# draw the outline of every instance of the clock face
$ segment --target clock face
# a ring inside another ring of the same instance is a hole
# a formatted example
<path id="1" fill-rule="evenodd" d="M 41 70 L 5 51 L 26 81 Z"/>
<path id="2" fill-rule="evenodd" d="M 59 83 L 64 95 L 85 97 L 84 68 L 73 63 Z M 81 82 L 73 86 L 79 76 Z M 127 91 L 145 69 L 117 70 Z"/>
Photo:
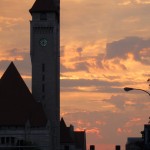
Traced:
<path id="1" fill-rule="evenodd" d="M 41 39 L 40 41 L 40 45 L 44 47 L 47 45 L 47 40 L 45 39 Z"/>

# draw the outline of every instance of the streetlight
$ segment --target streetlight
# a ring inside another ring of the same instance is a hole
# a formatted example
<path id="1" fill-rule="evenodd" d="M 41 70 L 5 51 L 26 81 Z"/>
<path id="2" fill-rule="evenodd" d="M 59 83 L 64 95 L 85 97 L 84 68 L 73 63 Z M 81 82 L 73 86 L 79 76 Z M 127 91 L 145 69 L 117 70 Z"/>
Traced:
<path id="1" fill-rule="evenodd" d="M 127 92 L 133 90 L 138 90 L 142 91 L 146 93 L 150 96 L 150 93 L 148 91 L 141 89 L 134 88 L 126 87 L 125 86 L 124 91 L 126 91 Z"/>

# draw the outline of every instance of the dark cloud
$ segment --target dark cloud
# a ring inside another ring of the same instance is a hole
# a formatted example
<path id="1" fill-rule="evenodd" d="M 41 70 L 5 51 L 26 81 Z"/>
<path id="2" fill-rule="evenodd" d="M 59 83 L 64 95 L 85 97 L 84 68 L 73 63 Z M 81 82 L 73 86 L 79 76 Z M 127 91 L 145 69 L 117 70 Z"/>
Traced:
<path id="1" fill-rule="evenodd" d="M 64 79 L 61 81 L 61 85 L 64 87 L 69 87 L 84 86 L 82 87 L 86 86 L 90 86 L 88 87 L 93 86 L 119 86 L 123 85 L 119 82 L 112 82 L 100 80 L 92 79 L 94 80 L 87 79 L 83 79 L 73 80 L 69 79 L 71 80 L 67 79 L 69 80 L 65 79 Z"/>
<path id="2" fill-rule="evenodd" d="M 100 68 L 104 68 L 102 61 L 104 60 L 104 56 L 106 55 L 103 54 L 98 54 L 96 58 L 95 57 L 97 67 Z"/>
<path id="3" fill-rule="evenodd" d="M 123 70 L 127 70 L 126 66 L 122 63 L 121 64 L 120 59 L 115 59 L 111 62 Z"/>
<path id="4" fill-rule="evenodd" d="M 142 75 L 145 76 L 143 77 L 150 78 L 150 73 L 147 73 Z"/>
<path id="5" fill-rule="evenodd" d="M 82 47 L 78 47 L 77 50 L 78 53 L 81 53 L 83 51 Z"/>
<path id="6" fill-rule="evenodd" d="M 122 83 L 118 82 L 112 82 L 108 81 L 98 80 L 94 79 L 96 80 L 80 79 L 76 80 L 68 79 L 62 79 L 61 82 L 61 91 L 64 92 L 62 91 L 71 92 L 88 92 L 86 91 L 90 92 L 105 93 L 120 93 L 124 92 L 122 88 L 121 89 Z M 77 87 L 82 87 L 86 88 L 85 90 L 81 88 L 81 89 Z M 93 88 L 94 87 L 96 88 Z"/>
<path id="7" fill-rule="evenodd" d="M 112 80 L 120 78 L 119 76 L 106 75 L 104 74 L 103 76 L 107 79 Z"/>
<path id="8" fill-rule="evenodd" d="M 113 95 L 108 99 L 104 99 L 104 101 L 108 102 L 106 103 L 110 103 L 114 105 L 115 105 L 116 108 L 121 111 L 125 111 L 129 108 L 141 110 L 141 109 L 144 110 L 144 109 L 146 110 L 147 109 L 148 111 L 149 107 L 150 106 L 146 106 L 148 101 L 147 96 L 146 97 L 145 93 L 134 92 L 132 94 L 132 91 L 129 95 L 125 95 L 128 93 L 125 93 L 125 90 L 123 94 Z M 133 94 L 136 95 L 133 99 Z"/>
<path id="9" fill-rule="evenodd" d="M 83 50 L 82 47 L 78 47 L 77 50 L 77 51 L 79 55 L 80 57 Z"/>
<path id="10" fill-rule="evenodd" d="M 116 108 L 123 111 L 123 109 L 124 111 L 126 106 L 125 101 L 128 99 L 123 95 L 112 95 L 111 98 L 106 100 L 107 101 L 112 104 L 116 106 Z"/>
<path id="11" fill-rule="evenodd" d="M 74 71 L 84 71 L 89 72 L 89 64 L 86 62 L 79 62 L 81 63 L 76 63 L 75 68 L 77 69 Z"/>
<path id="12" fill-rule="evenodd" d="M 68 72 L 70 71 L 70 69 L 66 67 L 61 63 L 60 66 L 60 71 L 61 73 Z M 64 74 L 60 74 L 62 75 Z"/>
<path id="13" fill-rule="evenodd" d="M 74 64 L 74 68 L 73 69 L 71 68 L 67 68 L 67 67 L 63 65 L 63 63 L 60 64 L 60 67 L 61 73 L 68 72 L 75 72 L 82 71 L 89 72 L 89 64 L 86 62 L 75 62 Z"/>
<path id="14" fill-rule="evenodd" d="M 111 59 L 115 58 L 126 59 L 128 58 L 128 54 L 130 53 L 133 54 L 135 60 L 138 61 L 139 61 L 144 64 L 150 64 L 150 61 L 148 60 L 150 52 L 150 39 L 145 39 L 138 37 L 127 37 L 124 39 L 120 39 L 122 40 L 115 41 L 111 43 L 108 43 L 106 49 L 106 55 L 105 59 Z"/>

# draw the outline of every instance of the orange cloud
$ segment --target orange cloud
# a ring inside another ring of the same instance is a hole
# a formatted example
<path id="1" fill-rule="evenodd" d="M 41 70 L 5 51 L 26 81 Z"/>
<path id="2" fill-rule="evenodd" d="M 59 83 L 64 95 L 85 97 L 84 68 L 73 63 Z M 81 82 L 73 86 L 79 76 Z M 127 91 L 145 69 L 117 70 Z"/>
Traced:
<path id="1" fill-rule="evenodd" d="M 90 129 L 86 129 L 86 133 L 89 134 L 95 134 L 99 136 L 100 136 L 100 129 L 95 127 L 95 128 Z"/>
<path id="2" fill-rule="evenodd" d="M 22 75 L 22 78 L 26 80 L 27 79 L 31 79 L 33 77 L 26 75 Z"/>
<path id="3" fill-rule="evenodd" d="M 136 4 L 150 4 L 150 1 L 148 0 L 134 0 L 138 3 Z"/>
<path id="4" fill-rule="evenodd" d="M 121 3 L 118 3 L 118 5 L 125 6 L 129 5 L 130 3 L 131 5 L 131 1 L 129 0 L 125 1 Z"/>
<path id="5" fill-rule="evenodd" d="M 117 132 L 118 134 L 129 133 L 127 134 L 131 133 L 131 129 L 125 128 L 117 128 Z"/>
<path id="6" fill-rule="evenodd" d="M 123 132 L 121 128 L 118 128 L 117 131 L 118 133 L 122 133 Z"/>
<path id="7" fill-rule="evenodd" d="M 75 131 L 85 131 L 85 130 L 80 128 L 76 128 Z"/>
<path id="8" fill-rule="evenodd" d="M 84 122 L 82 120 L 78 120 L 76 121 L 77 125 L 77 126 L 84 125 Z"/>
<path id="9" fill-rule="evenodd" d="M 139 17 L 135 17 L 131 16 L 132 17 L 129 17 L 123 20 L 123 23 L 133 23 L 131 24 L 136 23 L 137 23 L 141 20 L 140 19 Z"/>
<path id="10" fill-rule="evenodd" d="M 106 122 L 104 121 L 96 121 L 95 123 L 98 125 L 106 125 Z"/>
<path id="11" fill-rule="evenodd" d="M 135 117 L 131 119 L 125 124 L 125 128 L 130 128 L 134 126 L 139 126 L 143 124 L 142 119 L 138 117 Z"/>
<path id="12" fill-rule="evenodd" d="M 4 24 L 8 27 L 13 26 L 19 23 L 24 21 L 23 18 L 19 17 L 17 18 L 13 18 L 0 16 L 0 23 L 3 24 Z M 1 26 L 2 26 L 2 25 L 1 24 Z"/>
<path id="13" fill-rule="evenodd" d="M 0 61 L 23 61 L 24 59 L 24 54 L 28 53 L 27 52 L 20 49 L 13 49 L 9 50 L 4 50 L 6 51 L 0 50 L 1 51 L 0 56 Z"/>

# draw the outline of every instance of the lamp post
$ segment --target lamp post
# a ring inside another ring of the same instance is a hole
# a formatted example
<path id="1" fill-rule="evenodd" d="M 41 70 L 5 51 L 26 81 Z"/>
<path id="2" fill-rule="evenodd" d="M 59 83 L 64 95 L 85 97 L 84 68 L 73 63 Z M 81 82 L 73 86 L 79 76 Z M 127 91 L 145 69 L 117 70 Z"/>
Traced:
<path id="1" fill-rule="evenodd" d="M 149 120 L 148 125 L 144 125 L 144 131 L 141 131 L 143 141 L 145 142 L 143 143 L 141 143 L 143 148 L 143 150 L 149 150 L 150 148 L 150 144 L 147 142 L 150 137 L 149 136 L 149 132 L 148 134 L 149 130 L 146 128 L 149 128 L 150 130 L 149 126 L 150 128 L 149 124 L 150 126 L 150 122 Z M 150 92 L 147 91 L 142 89 L 127 87 L 125 87 L 124 90 L 125 91 L 127 92 L 133 90 L 138 90 L 142 91 L 146 93 L 150 96 Z M 149 118 L 150 120 L 150 117 Z"/>
<path id="2" fill-rule="evenodd" d="M 146 93 L 150 96 L 150 93 L 148 91 L 141 89 L 134 88 L 126 87 L 125 86 L 124 91 L 126 91 L 127 92 L 133 90 L 138 90 L 142 91 Z"/>

